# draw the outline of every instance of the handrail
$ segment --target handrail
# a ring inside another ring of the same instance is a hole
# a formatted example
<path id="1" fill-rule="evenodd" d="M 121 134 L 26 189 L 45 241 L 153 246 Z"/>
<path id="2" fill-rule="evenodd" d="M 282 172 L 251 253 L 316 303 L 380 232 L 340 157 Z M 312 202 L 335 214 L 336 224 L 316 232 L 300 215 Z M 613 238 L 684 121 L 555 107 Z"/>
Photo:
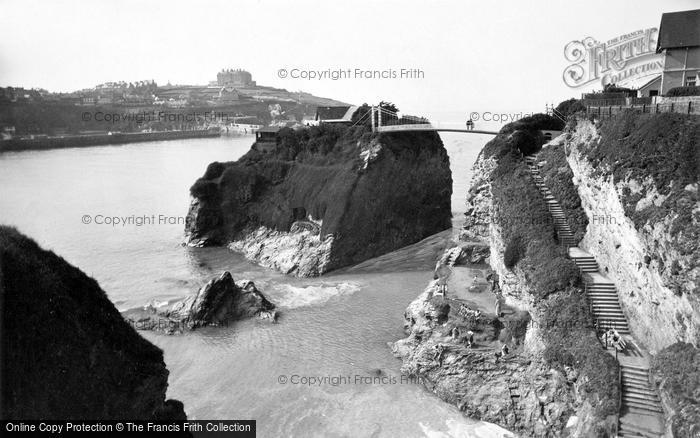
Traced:
<path id="1" fill-rule="evenodd" d="M 622 399 L 622 374 L 621 370 L 622 368 L 619 362 L 620 361 L 617 362 L 618 368 L 618 411 L 617 409 L 618 415 L 618 421 L 615 425 L 615 435 L 617 435 L 619 427 L 619 414 L 621 409 Z"/>

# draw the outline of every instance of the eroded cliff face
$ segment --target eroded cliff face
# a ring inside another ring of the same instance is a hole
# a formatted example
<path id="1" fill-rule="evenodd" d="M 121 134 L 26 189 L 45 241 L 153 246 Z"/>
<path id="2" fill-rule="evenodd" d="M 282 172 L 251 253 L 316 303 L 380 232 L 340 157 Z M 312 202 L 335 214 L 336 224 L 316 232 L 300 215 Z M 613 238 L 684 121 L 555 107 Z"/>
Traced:
<path id="1" fill-rule="evenodd" d="M 586 233 L 579 246 L 595 256 L 601 270 L 615 282 L 621 305 L 628 319 L 632 334 L 653 353 L 679 341 L 688 342 L 697 346 L 700 335 L 700 244 L 694 231 L 700 227 L 700 206 L 697 183 L 678 186 L 680 182 L 669 170 L 670 184 L 660 188 L 651 176 L 639 177 L 625 170 L 625 164 L 604 159 L 591 160 L 602 143 L 616 141 L 620 139 L 603 137 L 595 125 L 586 120 L 580 120 L 566 139 L 567 160 L 574 174 L 574 180 L 589 221 Z M 652 175 L 660 158 L 656 157 L 646 165 L 648 175 Z M 670 148 L 659 154 L 675 154 Z M 686 160 L 694 160 L 691 154 Z"/>
<path id="2" fill-rule="evenodd" d="M 186 224 L 186 234 L 189 245 L 227 245 L 250 259 L 292 275 L 311 276 L 360 262 L 408 245 L 451 227 L 451 175 L 447 153 L 436 133 L 371 134 L 364 128 L 345 128 L 322 126 L 307 130 L 283 132 L 275 149 L 269 153 L 259 153 L 256 146 L 236 163 L 213 163 L 191 189 L 193 198 Z"/>
<path id="3" fill-rule="evenodd" d="M 447 299 L 448 311 L 444 309 L 445 301 L 434 297 L 437 287 L 436 282 L 432 282 L 424 292 L 410 304 L 405 313 L 405 329 L 408 337 L 395 343 L 393 347 L 394 354 L 403 360 L 402 373 L 415 378 L 442 399 L 456 406 L 470 418 L 491 422 L 504 427 L 520 436 L 541 436 L 548 433 L 558 436 L 583 437 L 604 436 L 616 427 L 616 416 L 601 420 L 595 412 L 594 400 L 587 397 L 585 387 L 586 382 L 572 366 L 560 371 L 547 365 L 536 352 L 542 350 L 536 323 L 528 325 L 523 345 L 517 346 L 511 343 L 511 349 L 516 349 L 507 358 L 495 359 L 494 352 L 499 352 L 502 327 L 493 314 L 484 312 L 468 326 L 475 332 L 475 346 L 467 349 L 461 341 L 454 342 L 450 336 L 451 327 L 458 325 L 465 334 L 457 309 L 460 303 Z M 435 359 L 437 345 L 443 345 L 444 351 L 441 362 Z"/>
<path id="4" fill-rule="evenodd" d="M 140 336 L 123 318 L 94 280 L 53 253 L 40 249 L 36 243 L 11 228 L 0 226 L 0 289 L 2 301 L 2 417 L 6 419 L 121 420 L 140 420 L 181 421 L 186 419 L 182 402 L 165 399 L 168 375 L 161 350 Z"/>

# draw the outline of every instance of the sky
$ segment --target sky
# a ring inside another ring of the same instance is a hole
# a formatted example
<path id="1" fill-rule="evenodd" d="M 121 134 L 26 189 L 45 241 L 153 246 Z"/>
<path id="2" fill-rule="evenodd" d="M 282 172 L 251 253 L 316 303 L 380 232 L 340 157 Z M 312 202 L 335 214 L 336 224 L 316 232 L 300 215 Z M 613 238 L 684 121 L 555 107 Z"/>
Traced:
<path id="1" fill-rule="evenodd" d="M 52 91 L 73 91 L 109 81 L 154 79 L 159 84 L 208 84 L 222 68 L 243 68 L 251 72 L 258 84 L 302 91 L 351 103 L 392 101 L 404 112 L 419 115 L 479 111 L 543 111 L 546 104 L 554 104 L 595 87 L 572 89 L 563 84 L 562 73 L 569 63 L 564 56 L 565 44 L 590 36 L 601 41 L 640 29 L 658 27 L 661 13 L 700 8 L 699 0 L 473 1 L 327 1 L 230 1 L 150 1 L 0 0 L 0 86 L 40 87 Z M 307 71 L 342 70 L 393 70 L 399 76 L 402 68 L 422 70 L 420 78 L 387 78 L 306 79 L 289 77 Z M 280 77 L 281 68 L 287 70 L 287 77 Z"/>

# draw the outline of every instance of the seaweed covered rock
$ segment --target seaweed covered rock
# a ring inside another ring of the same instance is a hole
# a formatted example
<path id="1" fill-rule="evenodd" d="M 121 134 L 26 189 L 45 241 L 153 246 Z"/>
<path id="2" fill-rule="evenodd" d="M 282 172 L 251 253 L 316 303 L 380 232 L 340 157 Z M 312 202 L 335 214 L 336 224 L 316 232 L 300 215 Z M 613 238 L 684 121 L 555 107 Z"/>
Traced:
<path id="1" fill-rule="evenodd" d="M 123 318 L 101 289 L 97 282 L 53 253 L 42 249 L 33 241 L 11 228 L 0 226 L 0 286 L 2 309 L 0 320 L 2 327 L 2 419 L 121 420 L 179 420 L 185 418 L 182 402 L 165 399 L 168 375 L 161 350 L 140 336 Z"/>
<path id="2" fill-rule="evenodd" d="M 237 285 L 229 271 L 225 271 L 220 277 L 213 279 L 200 289 L 196 295 L 192 295 L 163 308 L 150 304 L 140 309 L 133 309 L 125 312 L 124 316 L 139 329 L 160 331 L 171 334 L 206 326 L 218 326 L 242 318 L 257 316 L 275 321 L 277 317 L 274 305 L 257 289 L 252 281 L 242 280 Z"/>

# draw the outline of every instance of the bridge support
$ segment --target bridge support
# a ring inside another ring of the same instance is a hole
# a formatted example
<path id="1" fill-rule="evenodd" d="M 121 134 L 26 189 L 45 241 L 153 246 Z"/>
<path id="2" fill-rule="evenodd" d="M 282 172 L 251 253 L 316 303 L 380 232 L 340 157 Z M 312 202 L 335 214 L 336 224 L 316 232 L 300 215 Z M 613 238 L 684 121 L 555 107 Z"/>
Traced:
<path id="1" fill-rule="evenodd" d="M 376 132 L 375 113 L 375 105 L 371 106 L 371 126 L 372 132 Z"/>

